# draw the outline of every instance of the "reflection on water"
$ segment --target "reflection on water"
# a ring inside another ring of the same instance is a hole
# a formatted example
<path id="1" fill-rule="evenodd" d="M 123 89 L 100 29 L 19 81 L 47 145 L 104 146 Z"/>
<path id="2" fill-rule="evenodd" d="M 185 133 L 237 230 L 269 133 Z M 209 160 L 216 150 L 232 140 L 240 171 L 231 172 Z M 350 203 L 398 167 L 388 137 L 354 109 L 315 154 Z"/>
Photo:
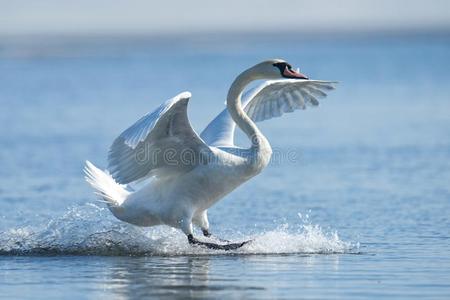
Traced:
<path id="1" fill-rule="evenodd" d="M 297 282 L 301 278 L 295 278 L 294 274 L 301 270 L 306 273 L 313 272 L 319 266 L 326 272 L 339 272 L 339 255 L 332 255 L 325 257 L 326 264 L 321 266 L 324 257 L 318 259 L 314 256 L 301 255 L 272 256 L 240 256 L 212 257 L 205 256 L 197 257 L 157 257 L 112 259 L 107 279 L 114 283 L 108 287 L 114 294 L 127 299 L 152 296 L 178 298 L 176 299 L 231 297 L 243 298 L 247 297 L 254 298 L 268 296 L 272 293 L 289 295 L 289 289 L 296 289 L 299 285 L 310 286 L 314 285 L 315 277 L 306 277 Z"/>
<path id="2" fill-rule="evenodd" d="M 138 297 L 159 296 L 157 297 L 170 296 L 177 296 L 176 298 L 184 299 L 188 297 L 208 296 L 209 290 L 221 290 L 227 288 L 215 286 L 209 282 L 209 268 L 210 260 L 206 257 L 166 257 L 162 258 L 153 258 L 149 259 L 143 258 L 122 259 L 118 258 L 112 260 L 107 278 L 113 283 L 110 288 L 114 290 L 114 294 L 119 296 L 123 299 L 134 299 Z"/>
<path id="3" fill-rule="evenodd" d="M 168 297 L 180 299 L 193 298 L 206 298 L 228 297 L 232 296 L 240 298 L 245 297 L 257 298 L 269 291 L 280 293 L 279 289 L 287 289 L 300 285 L 310 286 L 314 284 L 314 279 L 310 277 L 300 283 L 291 276 L 301 269 L 307 272 L 315 270 L 316 266 L 321 263 L 322 259 L 317 260 L 315 256 L 299 255 L 287 256 L 230 256 L 217 258 L 205 256 L 197 257 L 160 257 L 112 259 L 109 271 L 106 277 L 112 283 L 108 288 L 115 294 L 124 299 L 132 299 L 151 296 Z M 329 271 L 338 271 L 339 261 L 339 255 L 331 255 L 326 258 L 327 264 L 323 267 Z"/>
<path id="4" fill-rule="evenodd" d="M 75 299 L 89 291 L 94 297 L 113 296 L 114 299 L 139 299 L 143 297 L 151 297 L 177 299 L 199 298 L 203 299 L 228 297 L 261 299 L 276 296 L 289 296 L 300 287 L 314 286 L 316 279 L 312 274 L 316 272 L 335 273 L 339 271 L 339 255 L 271 255 L 223 256 L 137 257 L 42 257 L 38 260 L 32 257 L 0 258 L 0 264 L 4 275 L 0 287 L 3 296 L 16 295 L 23 297 L 34 295 L 39 299 L 45 299 L 50 295 L 64 295 L 64 287 L 69 286 L 78 288 L 69 294 L 65 294 L 65 299 Z M 31 291 L 26 288 L 31 285 L 37 287 Z M 74 278 L 72 273 L 75 268 L 78 277 Z M 21 275 L 24 269 L 29 272 Z M 44 288 L 51 285 L 52 289 Z M 299 278 L 298 273 L 304 275 Z"/>
<path id="5" fill-rule="evenodd" d="M 441 267 L 450 264 L 443 251 L 431 253 L 440 264 L 422 265 L 425 258 L 414 255 L 425 245 L 421 244 L 408 244 L 410 251 L 398 256 L 389 245 L 377 244 L 372 246 L 379 251 L 391 254 L 386 257 L 381 256 L 374 252 L 357 254 L 303 255 L 298 254 L 280 255 L 245 255 L 189 256 L 107 257 L 85 256 L 27 257 L 0 257 L 1 280 L 0 285 L 1 296 L 7 299 L 19 298 L 48 299 L 81 299 L 88 298 L 139 299 L 151 297 L 161 299 L 286 299 L 360 299 L 362 294 L 368 298 L 393 297 L 401 295 L 417 298 L 421 295 L 428 295 L 442 298 L 450 288 L 446 271 Z M 420 294 L 409 288 L 412 282 L 422 282 Z"/>

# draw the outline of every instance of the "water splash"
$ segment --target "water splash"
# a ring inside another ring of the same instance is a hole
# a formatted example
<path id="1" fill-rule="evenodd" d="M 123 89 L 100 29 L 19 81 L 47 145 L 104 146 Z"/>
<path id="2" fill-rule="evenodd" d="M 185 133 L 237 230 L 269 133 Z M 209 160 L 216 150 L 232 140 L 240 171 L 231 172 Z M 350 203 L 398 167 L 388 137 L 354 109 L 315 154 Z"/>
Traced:
<path id="1" fill-rule="evenodd" d="M 220 251 L 191 246 L 187 242 L 186 237 L 178 230 L 164 226 L 149 228 L 142 228 L 130 225 L 116 220 L 106 208 L 91 204 L 71 207 L 63 216 L 54 219 L 41 226 L 28 226 L 6 230 L 0 233 L 0 254 L 5 255 L 169 255 L 252 254 L 290 254 L 297 253 L 320 254 L 345 253 L 356 253 L 360 250 L 358 245 L 342 241 L 336 232 L 326 232 L 318 225 L 311 224 L 308 216 L 299 215 L 302 223 L 293 227 L 288 224 L 282 224 L 273 230 L 233 237 L 233 240 L 252 240 L 252 242 L 235 251 Z"/>

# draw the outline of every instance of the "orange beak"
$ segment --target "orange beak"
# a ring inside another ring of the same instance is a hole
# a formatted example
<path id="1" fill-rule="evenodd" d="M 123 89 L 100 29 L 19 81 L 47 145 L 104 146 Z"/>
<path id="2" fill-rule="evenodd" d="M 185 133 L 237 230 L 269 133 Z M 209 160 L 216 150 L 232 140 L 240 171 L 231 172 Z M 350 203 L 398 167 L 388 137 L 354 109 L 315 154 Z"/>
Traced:
<path id="1" fill-rule="evenodd" d="M 310 79 L 307 76 L 297 71 L 291 69 L 291 70 L 286 67 L 283 72 L 283 77 L 288 78 L 306 79 Z"/>

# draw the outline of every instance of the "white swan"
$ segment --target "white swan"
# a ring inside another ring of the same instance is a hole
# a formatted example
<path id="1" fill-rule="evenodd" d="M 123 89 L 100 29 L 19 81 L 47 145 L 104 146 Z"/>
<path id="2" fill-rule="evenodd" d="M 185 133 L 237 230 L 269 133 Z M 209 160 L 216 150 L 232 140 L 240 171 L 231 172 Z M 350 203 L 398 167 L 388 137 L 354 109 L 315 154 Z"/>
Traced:
<path id="1" fill-rule="evenodd" d="M 201 245 L 211 248 L 228 250 L 242 247 L 246 242 L 239 243 L 219 244 L 198 241 L 193 235 L 193 224 L 199 226 L 205 236 L 210 237 L 207 209 L 244 182 L 261 172 L 268 165 L 272 152 L 270 144 L 254 123 L 275 117 L 299 109 L 305 109 L 306 105 L 318 105 L 317 98 L 326 96 L 324 91 L 333 89 L 334 82 L 311 80 L 291 67 L 287 62 L 279 59 L 273 59 L 258 64 L 241 73 L 233 82 L 227 95 L 227 108 L 212 121 L 199 137 L 190 125 L 187 115 L 187 104 L 191 96 L 189 92 L 182 93 L 164 103 L 152 113 L 147 114 L 120 135 L 111 146 L 108 157 L 109 166 L 106 172 L 100 170 L 87 160 L 85 169 L 86 179 L 118 219 L 139 226 L 151 226 L 163 224 L 181 229 L 187 236 L 190 243 Z M 236 147 L 233 142 L 235 123 L 247 135 L 251 142 L 250 148 L 245 149 Z M 251 82 L 260 79 L 272 79 L 247 92 L 241 104 L 241 96 L 246 86 Z M 140 181 L 139 188 L 133 189 Z"/>

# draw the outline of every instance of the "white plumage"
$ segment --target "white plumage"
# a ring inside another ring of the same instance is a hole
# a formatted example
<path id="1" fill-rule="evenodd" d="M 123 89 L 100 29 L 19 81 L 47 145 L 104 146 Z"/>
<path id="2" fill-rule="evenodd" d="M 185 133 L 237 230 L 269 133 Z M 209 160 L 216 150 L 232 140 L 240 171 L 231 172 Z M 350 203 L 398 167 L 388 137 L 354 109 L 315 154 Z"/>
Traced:
<path id="1" fill-rule="evenodd" d="M 313 80 L 289 79 L 284 79 L 280 80 L 269 80 L 246 92 L 242 97 L 242 105 L 244 110 L 247 114 L 254 122 L 258 122 L 281 116 L 285 113 L 289 113 L 299 109 L 306 109 L 307 106 L 317 106 L 319 103 L 317 99 L 326 97 L 325 91 L 333 90 L 336 82 Z M 217 146 L 234 146 L 234 132 L 236 125 L 226 107 L 201 133 L 201 137 L 208 145 Z"/>
<path id="2" fill-rule="evenodd" d="M 165 102 L 153 112 L 146 115 L 126 130 L 113 142 L 108 155 L 108 172 L 101 171 L 89 162 L 85 165 L 86 179 L 103 201 L 107 202 L 112 213 L 121 220 L 140 226 L 150 226 L 163 224 L 182 229 L 191 243 L 203 245 L 210 248 L 227 250 L 241 247 L 244 243 L 221 245 L 199 241 L 192 236 L 193 225 L 197 225 L 202 229 L 205 236 L 209 236 L 209 223 L 207 217 L 207 209 L 238 186 L 263 170 L 270 160 L 272 150 L 269 143 L 256 126 L 254 122 L 264 121 L 300 109 L 305 109 L 307 105 L 318 106 L 318 99 L 326 96 L 326 91 L 333 89 L 334 82 L 313 80 L 307 80 L 305 76 L 293 70 L 289 64 L 282 60 L 269 60 L 256 65 L 240 74 L 230 87 L 227 99 L 227 108 L 218 115 L 205 129 L 199 137 L 190 124 L 187 114 L 187 105 L 191 96 L 190 92 L 184 92 Z M 234 145 L 234 132 L 236 124 L 244 131 L 252 143 L 250 149 L 239 148 Z M 241 98 L 244 89 L 251 82 L 258 79 L 278 79 L 267 81 L 249 91 Z M 142 181 L 146 182 L 138 189 L 133 191 L 130 186 Z"/>

